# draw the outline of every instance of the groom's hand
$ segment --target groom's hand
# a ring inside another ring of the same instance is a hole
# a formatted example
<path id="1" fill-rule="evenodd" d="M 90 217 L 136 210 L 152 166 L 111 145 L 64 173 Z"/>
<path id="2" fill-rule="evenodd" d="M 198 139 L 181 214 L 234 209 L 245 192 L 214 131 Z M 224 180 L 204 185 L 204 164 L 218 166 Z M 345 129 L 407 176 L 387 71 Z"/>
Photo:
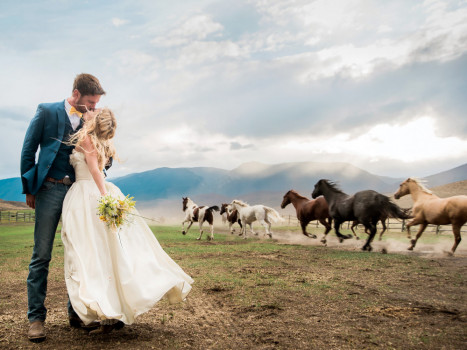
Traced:
<path id="1" fill-rule="evenodd" d="M 30 208 L 35 209 L 35 196 L 31 194 L 26 194 L 26 202 L 27 204 Z"/>
<path id="2" fill-rule="evenodd" d="M 105 170 L 107 170 L 112 166 L 113 162 L 113 157 L 110 157 L 106 165 L 105 166 Z"/>

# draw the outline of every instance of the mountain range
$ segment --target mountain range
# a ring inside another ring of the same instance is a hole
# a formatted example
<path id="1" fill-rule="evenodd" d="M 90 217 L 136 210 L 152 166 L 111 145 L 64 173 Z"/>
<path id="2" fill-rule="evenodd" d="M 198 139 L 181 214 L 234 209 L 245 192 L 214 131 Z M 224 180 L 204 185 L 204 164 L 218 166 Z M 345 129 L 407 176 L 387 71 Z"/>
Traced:
<path id="1" fill-rule="evenodd" d="M 396 192 L 399 183 L 406 178 L 396 178 L 376 175 L 347 163 L 328 163 L 308 162 L 286 163 L 270 165 L 257 162 L 249 162 L 231 170 L 209 167 L 177 168 L 169 168 L 165 167 L 115 178 L 108 180 L 118 186 L 124 194 L 131 194 L 138 202 L 138 207 L 160 207 L 162 202 L 167 206 L 181 206 L 181 197 L 189 196 L 199 204 L 218 205 L 222 202 L 229 202 L 235 198 L 240 198 L 252 204 L 260 203 L 277 207 L 286 191 L 294 189 L 303 195 L 309 197 L 315 183 L 322 177 L 336 182 L 343 191 L 350 194 L 365 189 L 371 189 L 388 194 Z M 467 163 L 460 166 L 440 173 L 425 177 L 428 187 L 438 186 L 467 179 Z M 24 201 L 24 196 L 21 192 L 21 182 L 19 177 L 0 180 L 0 199 L 8 201 Z M 204 204 L 200 201 L 210 201 Z"/>

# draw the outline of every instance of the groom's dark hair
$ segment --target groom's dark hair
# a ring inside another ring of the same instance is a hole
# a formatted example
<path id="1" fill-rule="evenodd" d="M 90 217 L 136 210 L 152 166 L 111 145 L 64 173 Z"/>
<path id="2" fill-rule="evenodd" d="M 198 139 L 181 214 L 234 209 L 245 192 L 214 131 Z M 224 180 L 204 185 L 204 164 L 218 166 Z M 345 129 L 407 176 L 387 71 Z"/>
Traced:
<path id="1" fill-rule="evenodd" d="M 84 73 L 77 75 L 74 81 L 73 88 L 73 92 L 76 88 L 82 96 L 93 95 L 104 95 L 107 93 L 103 89 L 98 79 L 94 76 L 90 74 Z"/>

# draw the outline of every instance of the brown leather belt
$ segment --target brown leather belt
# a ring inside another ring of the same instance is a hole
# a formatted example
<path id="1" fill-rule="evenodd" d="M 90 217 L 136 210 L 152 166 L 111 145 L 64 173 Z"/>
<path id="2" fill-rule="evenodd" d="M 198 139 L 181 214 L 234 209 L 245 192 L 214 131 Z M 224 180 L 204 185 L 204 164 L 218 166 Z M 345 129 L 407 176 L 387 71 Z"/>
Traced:
<path id="1" fill-rule="evenodd" d="M 67 175 L 65 178 L 61 179 L 58 180 L 50 177 L 46 177 L 45 181 L 54 183 L 58 183 L 67 185 L 71 185 L 73 183 L 69 177 Z"/>

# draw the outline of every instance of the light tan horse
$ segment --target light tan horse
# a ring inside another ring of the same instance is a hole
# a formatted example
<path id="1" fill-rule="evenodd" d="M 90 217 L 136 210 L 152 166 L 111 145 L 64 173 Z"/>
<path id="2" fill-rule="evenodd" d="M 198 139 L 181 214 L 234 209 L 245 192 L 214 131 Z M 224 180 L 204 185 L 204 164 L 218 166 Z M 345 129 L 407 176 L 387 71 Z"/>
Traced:
<path id="1" fill-rule="evenodd" d="M 416 178 L 409 178 L 401 183 L 399 190 L 394 194 L 395 200 L 410 193 L 413 201 L 412 215 L 413 219 L 406 225 L 409 238 L 411 238 L 410 231 L 410 227 L 414 225 L 420 225 L 419 230 L 415 238 L 411 240 L 411 245 L 408 249 L 412 251 L 420 237 L 428 224 L 441 225 L 445 225 L 452 224 L 452 228 L 455 241 L 452 250 L 453 254 L 461 240 L 461 236 L 460 232 L 461 228 L 467 221 L 467 195 L 461 195 L 444 198 L 440 198 L 435 195 L 429 190 Z"/>

